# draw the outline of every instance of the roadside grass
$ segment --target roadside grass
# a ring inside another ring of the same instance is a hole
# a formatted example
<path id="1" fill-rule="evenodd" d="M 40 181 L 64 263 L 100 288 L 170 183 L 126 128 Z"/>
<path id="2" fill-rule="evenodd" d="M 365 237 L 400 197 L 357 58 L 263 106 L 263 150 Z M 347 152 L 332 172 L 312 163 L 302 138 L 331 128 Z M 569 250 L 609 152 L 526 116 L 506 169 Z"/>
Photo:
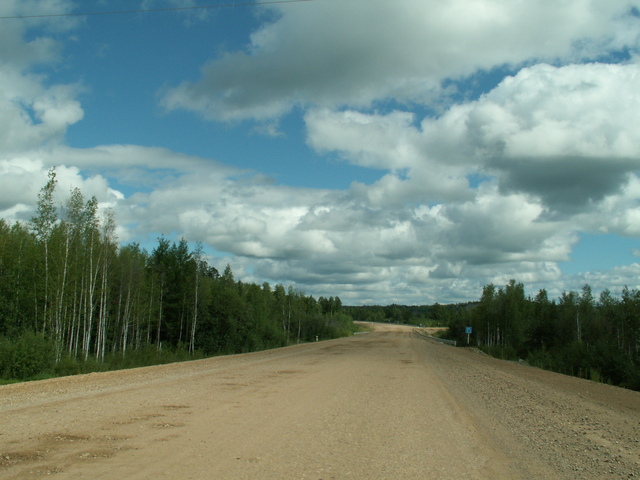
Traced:
<path id="1" fill-rule="evenodd" d="M 361 333 L 370 332 L 374 331 L 374 327 L 367 323 L 366 322 L 354 321 L 353 324 L 353 332 L 351 333 Z"/>
<path id="2" fill-rule="evenodd" d="M 448 327 L 430 327 L 426 329 L 429 335 L 438 338 L 447 339 L 448 337 Z"/>
<path id="3" fill-rule="evenodd" d="M 52 378 L 97 372 L 102 372 L 165 364 L 206 358 L 208 356 L 200 351 L 190 353 L 185 345 L 170 349 L 158 349 L 155 345 L 129 350 L 125 356 L 120 352 L 106 354 L 103 360 L 91 355 L 86 360 L 67 353 L 59 354 L 56 362 L 55 344 L 41 335 L 26 332 L 14 341 L 10 341 L 4 338 L 0 338 L 0 385 L 4 385 L 28 381 L 34 381 Z"/>
<path id="4" fill-rule="evenodd" d="M 122 352 L 108 353 L 102 359 L 91 355 L 87 359 L 67 353 L 56 353 L 55 342 L 37 333 L 25 332 L 15 339 L 0 337 L 0 386 L 16 383 L 83 374 L 113 371 L 209 358 L 229 354 L 266 350 L 284 345 L 275 345 L 257 344 L 245 351 L 221 351 L 210 353 L 199 350 L 189 353 L 187 345 L 181 344 L 172 348 L 159 348 L 155 344 L 128 350 L 124 356 Z M 351 322 L 351 318 L 338 313 L 324 330 L 318 332 L 318 338 L 325 339 L 346 337 L 371 330 L 371 328 Z"/>

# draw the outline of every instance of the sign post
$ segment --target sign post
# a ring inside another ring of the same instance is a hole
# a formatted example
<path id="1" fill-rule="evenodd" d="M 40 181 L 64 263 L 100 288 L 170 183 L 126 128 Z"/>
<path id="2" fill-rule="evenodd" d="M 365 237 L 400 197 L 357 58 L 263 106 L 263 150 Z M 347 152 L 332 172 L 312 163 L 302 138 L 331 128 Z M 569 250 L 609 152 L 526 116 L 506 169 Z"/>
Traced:
<path id="1" fill-rule="evenodd" d="M 467 335 L 467 344 L 469 344 L 470 339 L 470 335 L 472 332 L 472 327 L 467 326 L 466 328 L 465 326 L 465 332 Z"/>

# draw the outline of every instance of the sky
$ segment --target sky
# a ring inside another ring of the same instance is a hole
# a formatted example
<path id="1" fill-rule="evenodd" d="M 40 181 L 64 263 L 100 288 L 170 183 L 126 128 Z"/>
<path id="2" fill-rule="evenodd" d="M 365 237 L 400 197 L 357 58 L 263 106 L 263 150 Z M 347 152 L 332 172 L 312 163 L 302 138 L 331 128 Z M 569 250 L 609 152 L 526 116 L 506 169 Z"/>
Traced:
<path id="1" fill-rule="evenodd" d="M 345 305 L 453 303 L 478 300 L 485 284 L 506 285 L 511 278 L 523 283 L 530 296 L 545 287 L 551 299 L 589 284 L 596 293 L 640 286 L 640 0 L 314 0 L 253 3 L 213 0 L 0 0 L 0 219 L 26 222 L 33 216 L 38 193 L 55 165 L 60 205 L 75 186 L 115 212 L 120 244 L 136 242 L 151 251 L 160 237 L 203 244 L 211 265 L 222 271 L 228 263 L 239 281 L 290 285 L 312 296 L 339 296 Z"/>

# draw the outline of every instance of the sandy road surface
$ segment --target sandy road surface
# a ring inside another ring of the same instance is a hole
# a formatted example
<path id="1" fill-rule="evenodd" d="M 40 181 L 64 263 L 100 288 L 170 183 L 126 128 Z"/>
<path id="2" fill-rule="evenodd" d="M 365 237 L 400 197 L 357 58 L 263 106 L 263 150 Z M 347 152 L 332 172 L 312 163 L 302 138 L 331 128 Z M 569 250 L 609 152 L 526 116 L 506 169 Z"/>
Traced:
<path id="1" fill-rule="evenodd" d="M 409 329 L 388 327 L 369 334 L 269 351 L 165 366 L 74 377 L 0 387 L 0 478 L 37 478 L 44 475 L 67 479 L 445 479 L 567 479 L 640 478 L 640 394 L 538 370 L 416 338 Z"/>

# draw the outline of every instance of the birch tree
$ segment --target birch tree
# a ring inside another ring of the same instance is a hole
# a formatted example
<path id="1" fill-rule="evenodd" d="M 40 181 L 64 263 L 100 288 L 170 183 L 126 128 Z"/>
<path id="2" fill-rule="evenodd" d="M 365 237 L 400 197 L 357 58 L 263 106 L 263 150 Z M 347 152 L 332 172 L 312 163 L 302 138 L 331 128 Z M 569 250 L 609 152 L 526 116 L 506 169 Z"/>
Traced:
<path id="1" fill-rule="evenodd" d="M 37 239 L 43 250 L 44 272 L 44 277 L 42 315 L 42 330 L 45 334 L 49 324 L 49 264 L 50 260 L 49 255 L 49 244 L 53 228 L 58 219 L 57 209 L 54 203 L 53 197 L 57 182 L 55 168 L 51 168 L 48 173 L 48 182 L 43 186 L 38 195 L 37 206 L 37 215 L 30 220 Z"/>

